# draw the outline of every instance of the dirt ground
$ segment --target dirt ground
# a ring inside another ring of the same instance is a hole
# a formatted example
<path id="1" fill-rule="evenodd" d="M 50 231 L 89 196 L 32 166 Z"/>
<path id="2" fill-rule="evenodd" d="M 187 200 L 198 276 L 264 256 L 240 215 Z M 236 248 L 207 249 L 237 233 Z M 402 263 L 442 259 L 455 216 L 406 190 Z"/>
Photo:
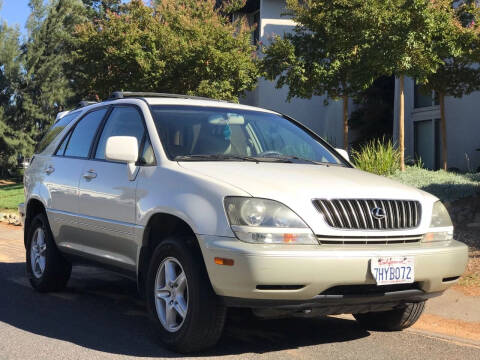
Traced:
<path id="1" fill-rule="evenodd" d="M 15 182 L 10 180 L 4 180 L 0 179 L 0 186 L 11 185 L 15 184 Z"/>

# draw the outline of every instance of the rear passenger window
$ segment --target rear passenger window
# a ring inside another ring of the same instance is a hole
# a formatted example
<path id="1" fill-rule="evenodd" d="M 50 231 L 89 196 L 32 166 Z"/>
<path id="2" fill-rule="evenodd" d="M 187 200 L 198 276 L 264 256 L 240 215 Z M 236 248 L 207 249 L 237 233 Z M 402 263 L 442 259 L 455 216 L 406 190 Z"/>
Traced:
<path id="1" fill-rule="evenodd" d="M 55 154 L 55 155 L 59 156 L 63 156 L 65 151 L 66 145 L 67 145 L 70 138 L 72 132 L 70 131 L 67 136 L 66 135 L 62 142 L 60 146 L 57 150 Z"/>
<path id="2" fill-rule="evenodd" d="M 35 153 L 38 154 L 44 151 L 48 146 L 65 127 L 73 120 L 79 115 L 79 111 L 74 113 L 68 114 L 66 115 L 53 125 L 50 128 L 42 139 L 37 145 L 35 149 Z"/>
<path id="3" fill-rule="evenodd" d="M 105 155 L 106 143 L 109 137 L 116 136 L 131 136 L 137 138 L 140 154 L 140 149 L 145 131 L 145 130 L 141 116 L 138 110 L 133 107 L 115 107 L 111 113 L 106 123 L 99 140 L 96 152 L 95 159 L 105 159 Z"/>
<path id="4" fill-rule="evenodd" d="M 88 158 L 90 147 L 97 130 L 107 110 L 108 109 L 102 109 L 88 113 L 84 118 L 83 117 L 75 127 L 66 146 L 64 154 L 66 156 Z"/>

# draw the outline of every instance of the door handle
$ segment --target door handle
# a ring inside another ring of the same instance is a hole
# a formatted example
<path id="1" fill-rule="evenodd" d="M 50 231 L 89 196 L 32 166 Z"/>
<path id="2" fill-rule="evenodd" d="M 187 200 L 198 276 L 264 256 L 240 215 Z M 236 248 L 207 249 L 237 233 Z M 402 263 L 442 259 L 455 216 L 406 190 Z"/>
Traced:
<path id="1" fill-rule="evenodd" d="M 43 171 L 48 175 L 49 175 L 55 171 L 55 169 L 50 165 Z"/>
<path id="2" fill-rule="evenodd" d="M 88 180 L 89 180 L 93 179 L 97 177 L 97 173 L 93 170 L 91 170 L 93 169 L 89 170 L 85 173 L 83 175 L 84 178 Z"/>

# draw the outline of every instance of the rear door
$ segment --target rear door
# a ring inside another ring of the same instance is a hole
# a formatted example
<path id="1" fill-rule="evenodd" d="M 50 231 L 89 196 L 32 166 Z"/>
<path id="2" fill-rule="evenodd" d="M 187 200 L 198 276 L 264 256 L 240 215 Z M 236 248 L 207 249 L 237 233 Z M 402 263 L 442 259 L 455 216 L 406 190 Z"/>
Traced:
<path id="1" fill-rule="evenodd" d="M 136 137 L 139 145 L 139 154 L 142 154 L 147 138 L 142 112 L 136 106 L 115 106 L 112 110 L 104 124 L 103 128 L 99 134 L 97 144 L 93 150 L 91 159 L 86 162 L 80 179 L 79 192 L 79 210 L 82 221 L 81 225 L 83 234 L 81 246 L 95 260 L 127 270 L 135 271 L 138 245 L 136 239 L 136 179 L 130 181 L 128 175 L 127 164 L 105 160 L 105 150 L 107 139 L 112 136 L 131 136 Z M 139 161 L 137 165 L 142 165 Z"/>
<path id="2" fill-rule="evenodd" d="M 78 205 L 78 187 L 81 173 L 89 154 L 95 135 L 100 124 L 107 111 L 105 108 L 89 112 L 81 119 L 75 125 L 64 137 L 58 148 L 45 164 L 44 175 L 45 173 L 45 183 L 49 191 L 51 198 L 51 204 L 48 210 L 49 215 L 54 221 L 50 221 L 55 240 L 61 246 L 68 246 L 68 244 L 76 241 L 75 239 L 78 235 L 77 227 Z"/>

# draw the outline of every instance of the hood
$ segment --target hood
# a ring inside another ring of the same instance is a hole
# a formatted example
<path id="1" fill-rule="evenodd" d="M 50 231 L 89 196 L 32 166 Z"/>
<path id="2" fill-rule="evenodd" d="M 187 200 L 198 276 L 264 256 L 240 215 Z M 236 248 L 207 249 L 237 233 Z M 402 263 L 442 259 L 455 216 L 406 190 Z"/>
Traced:
<path id="1" fill-rule="evenodd" d="M 180 165 L 185 168 L 212 177 L 241 189 L 253 196 L 278 200 L 296 198 L 312 199 L 317 198 L 356 198 L 421 200 L 431 196 L 434 201 L 433 196 L 420 190 L 402 184 L 387 178 L 355 169 L 337 166 L 329 166 L 309 164 L 237 162 L 200 162 L 181 162 Z"/>

